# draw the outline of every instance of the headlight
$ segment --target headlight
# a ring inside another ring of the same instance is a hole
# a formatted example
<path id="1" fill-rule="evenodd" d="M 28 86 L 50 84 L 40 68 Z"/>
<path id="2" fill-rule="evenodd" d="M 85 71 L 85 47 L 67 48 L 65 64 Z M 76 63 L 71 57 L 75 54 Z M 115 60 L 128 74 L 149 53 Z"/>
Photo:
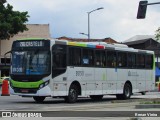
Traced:
<path id="1" fill-rule="evenodd" d="M 39 86 L 39 89 L 41 89 L 49 84 L 49 80 L 43 83 Z"/>
<path id="2" fill-rule="evenodd" d="M 39 88 L 40 88 L 40 89 L 44 87 L 44 84 L 41 84 Z"/>

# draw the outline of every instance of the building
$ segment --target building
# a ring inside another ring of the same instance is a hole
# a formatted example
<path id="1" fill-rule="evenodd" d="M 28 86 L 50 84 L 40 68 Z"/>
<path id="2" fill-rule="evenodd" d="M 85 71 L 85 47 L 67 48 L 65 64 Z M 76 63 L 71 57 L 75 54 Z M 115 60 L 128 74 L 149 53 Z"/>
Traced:
<path id="1" fill-rule="evenodd" d="M 159 56 L 160 43 L 157 41 L 156 40 L 154 37 L 155 36 L 146 36 L 142 35 L 138 35 L 136 36 L 135 36 L 123 42 L 125 44 L 129 46 L 130 47 L 132 47 L 136 49 L 151 50 L 155 52 L 156 56 Z"/>
<path id="2" fill-rule="evenodd" d="M 18 39 L 29 38 L 50 38 L 49 25 L 50 24 L 27 24 L 28 31 L 24 31 L 23 33 L 20 33 L 16 35 L 8 40 L 0 40 L 0 76 L 4 76 L 4 75 L 8 76 L 9 74 L 9 67 L 5 67 L 4 65 L 5 61 L 4 56 L 5 53 L 11 50 L 11 48 L 13 41 L 14 41 Z M 10 63 L 10 56 L 8 53 L 6 61 L 8 63 Z"/>
<path id="3" fill-rule="evenodd" d="M 111 38 L 97 39 L 91 39 L 87 40 L 89 39 L 76 38 L 72 38 L 63 36 L 64 37 L 61 37 L 56 39 L 63 40 L 67 40 L 73 42 L 100 42 L 113 43 L 119 43 Z"/>

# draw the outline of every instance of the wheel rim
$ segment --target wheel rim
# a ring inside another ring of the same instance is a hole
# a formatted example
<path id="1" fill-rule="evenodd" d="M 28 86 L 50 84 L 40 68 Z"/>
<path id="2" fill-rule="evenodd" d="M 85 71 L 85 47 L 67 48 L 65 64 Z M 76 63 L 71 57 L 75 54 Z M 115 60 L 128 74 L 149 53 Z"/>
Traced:
<path id="1" fill-rule="evenodd" d="M 125 90 L 125 94 L 127 98 L 130 96 L 130 88 L 127 86 Z"/>
<path id="2" fill-rule="evenodd" d="M 77 99 L 76 98 L 76 90 L 72 89 L 70 91 L 70 98 L 73 100 Z"/>

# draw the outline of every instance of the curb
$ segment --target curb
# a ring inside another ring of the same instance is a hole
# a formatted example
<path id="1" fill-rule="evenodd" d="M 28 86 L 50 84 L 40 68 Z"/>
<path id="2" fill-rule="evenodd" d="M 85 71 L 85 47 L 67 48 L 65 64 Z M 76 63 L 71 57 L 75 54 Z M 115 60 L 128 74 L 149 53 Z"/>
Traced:
<path id="1" fill-rule="evenodd" d="M 130 98 L 132 99 L 122 100 L 112 100 L 111 103 L 122 103 L 127 102 L 125 103 L 134 102 L 139 102 L 150 101 L 157 100 L 157 98 L 151 98 L 153 99 L 145 98 Z M 145 105 L 146 105 L 146 104 L 145 103 Z"/>
<path id="2" fill-rule="evenodd" d="M 160 104 L 138 104 L 140 105 L 135 105 L 135 108 L 138 109 L 151 108 L 160 108 Z"/>

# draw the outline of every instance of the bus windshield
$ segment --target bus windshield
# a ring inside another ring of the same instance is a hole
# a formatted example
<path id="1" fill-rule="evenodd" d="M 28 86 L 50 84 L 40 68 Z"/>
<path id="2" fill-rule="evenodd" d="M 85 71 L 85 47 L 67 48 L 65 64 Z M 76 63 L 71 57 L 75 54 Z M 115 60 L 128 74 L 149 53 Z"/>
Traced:
<path id="1" fill-rule="evenodd" d="M 50 65 L 51 67 L 50 58 L 50 52 L 46 50 L 46 51 L 39 50 L 37 49 L 38 50 L 34 49 L 36 50 L 20 51 L 13 51 L 12 54 L 12 63 L 11 74 L 28 75 L 40 75 L 49 74 L 50 72 Z"/>

